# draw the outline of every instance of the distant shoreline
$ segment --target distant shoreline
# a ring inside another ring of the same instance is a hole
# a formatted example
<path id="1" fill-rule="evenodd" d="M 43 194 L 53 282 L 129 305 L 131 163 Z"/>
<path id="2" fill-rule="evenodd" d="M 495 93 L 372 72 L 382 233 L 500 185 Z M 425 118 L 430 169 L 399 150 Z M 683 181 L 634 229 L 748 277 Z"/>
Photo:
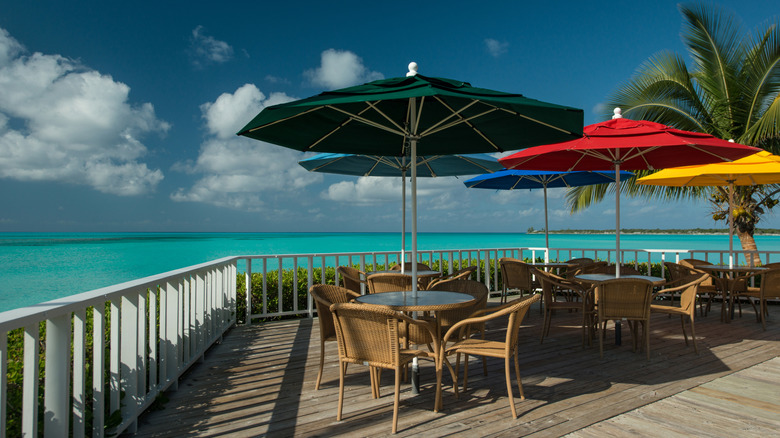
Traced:
<path id="1" fill-rule="evenodd" d="M 621 229 L 620 234 L 649 235 L 729 235 L 728 230 L 714 229 Z M 615 229 L 609 230 L 550 230 L 549 235 L 558 234 L 615 234 Z M 776 229 L 766 229 L 762 230 L 755 230 L 755 235 L 767 235 L 776 236 L 780 235 L 780 230 Z M 539 230 L 529 229 L 526 234 L 544 234 L 544 230 Z"/>

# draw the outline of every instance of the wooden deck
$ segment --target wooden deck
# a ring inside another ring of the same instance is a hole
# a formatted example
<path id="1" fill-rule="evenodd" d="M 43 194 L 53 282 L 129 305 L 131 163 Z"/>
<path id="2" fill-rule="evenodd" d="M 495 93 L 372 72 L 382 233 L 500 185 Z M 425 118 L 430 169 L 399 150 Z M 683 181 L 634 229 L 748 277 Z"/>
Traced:
<path id="1" fill-rule="evenodd" d="M 432 363 L 421 361 L 421 392 L 414 397 L 408 384 L 403 384 L 397 436 L 561 436 L 572 433 L 576 436 L 670 436 L 675 423 L 686 423 L 685 435 L 728 436 L 732 435 L 767 436 L 780 428 L 780 324 L 780 305 L 771 305 L 767 331 L 762 330 L 749 304 L 742 317 L 724 325 L 717 312 L 696 320 L 699 356 L 683 342 L 679 319 L 654 314 L 651 324 L 651 360 L 642 353 L 632 353 L 630 337 L 624 329 L 623 345 L 615 346 L 612 327 L 608 329 L 604 358 L 599 359 L 598 345 L 582 348 L 577 313 L 558 313 L 554 318 L 549 337 L 538 343 L 542 318 L 534 307 L 521 328 L 521 371 L 526 400 L 515 399 L 520 417 L 514 421 L 509 410 L 502 360 L 489 360 L 487 378 L 473 358 L 469 389 L 456 400 L 449 377 L 445 370 L 443 412 L 433 413 L 434 371 Z M 343 421 L 335 422 L 338 393 L 337 349 L 334 343 L 326 345 L 325 373 L 320 391 L 313 390 L 319 362 L 319 335 L 316 318 L 236 327 L 187 374 L 162 410 L 144 414 L 135 437 L 198 436 L 269 436 L 273 437 L 354 436 L 389 436 L 392 417 L 392 372 L 383 373 L 382 398 L 371 399 L 367 367 L 351 366 L 347 378 Z M 705 433 L 697 434 L 696 424 L 713 426 Z"/>

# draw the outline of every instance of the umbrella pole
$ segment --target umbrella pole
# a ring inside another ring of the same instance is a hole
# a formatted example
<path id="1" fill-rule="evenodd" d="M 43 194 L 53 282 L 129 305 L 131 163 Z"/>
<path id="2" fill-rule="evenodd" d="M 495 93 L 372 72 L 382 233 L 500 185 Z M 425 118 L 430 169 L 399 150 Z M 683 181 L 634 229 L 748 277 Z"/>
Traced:
<path id="1" fill-rule="evenodd" d="M 544 196 L 545 221 L 545 249 L 546 247 L 545 256 L 545 263 L 549 263 L 549 238 L 548 215 L 548 211 L 547 190 L 547 186 L 546 182 L 543 186 Z"/>
<path id="2" fill-rule="evenodd" d="M 733 202 L 734 182 L 729 180 L 729 198 L 728 202 L 729 228 L 729 268 L 732 268 L 734 263 L 733 250 L 733 237 L 734 229 L 733 206 Z"/>
<path id="3" fill-rule="evenodd" d="M 615 162 L 616 182 L 616 251 L 617 249 L 616 258 L 616 278 L 620 278 L 620 265 L 622 260 L 621 256 L 620 243 L 620 162 Z"/>
<path id="4" fill-rule="evenodd" d="M 402 239 L 401 262 L 401 272 L 404 273 L 405 271 L 404 267 L 406 259 L 405 254 L 405 226 L 406 216 L 405 212 L 406 204 L 405 177 L 406 179 L 406 164 L 405 162 L 406 158 L 404 155 L 403 159 L 402 182 Z"/>
<path id="5" fill-rule="evenodd" d="M 412 270 L 412 297 L 417 298 L 417 195 L 417 154 L 416 121 L 416 100 L 410 97 L 410 108 L 411 118 L 410 131 L 412 134 L 410 137 L 411 161 L 412 165 L 411 175 L 412 209 L 411 215 L 412 217 L 412 258 L 411 262 Z M 419 366 L 417 356 L 412 361 L 412 373 L 411 377 L 412 383 L 412 394 L 419 395 Z"/>

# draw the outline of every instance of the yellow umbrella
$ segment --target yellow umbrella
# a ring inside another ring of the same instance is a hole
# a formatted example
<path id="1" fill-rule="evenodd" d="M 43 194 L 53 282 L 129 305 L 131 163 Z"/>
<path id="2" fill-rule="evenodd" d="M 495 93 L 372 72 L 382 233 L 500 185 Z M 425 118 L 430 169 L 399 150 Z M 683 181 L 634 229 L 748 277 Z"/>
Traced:
<path id="1" fill-rule="evenodd" d="M 760 152 L 731 162 L 722 162 L 704 165 L 697 165 L 668 168 L 636 180 L 636 184 L 679 187 L 694 186 L 729 186 L 729 265 L 733 267 L 733 214 L 732 210 L 734 186 L 744 186 L 780 183 L 780 157 L 765 151 Z"/>

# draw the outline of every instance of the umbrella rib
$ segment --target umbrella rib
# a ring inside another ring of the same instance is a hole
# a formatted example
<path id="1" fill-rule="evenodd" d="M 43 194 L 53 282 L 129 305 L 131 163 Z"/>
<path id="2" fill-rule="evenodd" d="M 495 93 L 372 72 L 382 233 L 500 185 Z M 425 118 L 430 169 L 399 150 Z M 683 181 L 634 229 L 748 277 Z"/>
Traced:
<path id="1" fill-rule="evenodd" d="M 325 162 L 322 164 L 311 169 L 311 171 L 319 171 L 319 170 L 329 166 L 345 158 L 346 157 L 339 157 L 335 159 Z"/>
<path id="2" fill-rule="evenodd" d="M 574 135 L 579 137 L 583 136 L 574 132 L 563 129 L 559 127 L 542 121 L 514 111 L 510 110 L 504 108 L 496 107 L 496 109 L 513 114 L 519 117 L 540 125 L 562 132 L 567 134 Z"/>
<path id="3" fill-rule="evenodd" d="M 463 155 L 455 155 L 459 158 L 475 166 L 480 168 L 484 171 L 489 173 L 493 173 L 493 171 L 474 160 L 473 160 L 469 157 L 467 157 Z"/>
<path id="4" fill-rule="evenodd" d="M 398 130 L 393 129 L 393 127 L 380 124 L 360 116 L 363 112 L 358 114 L 354 114 L 337 107 L 328 105 L 327 107 L 334 110 L 342 113 L 350 117 L 350 118 L 317 142 L 318 143 L 331 134 L 345 126 L 348 123 L 353 120 L 370 126 L 402 136 L 406 135 L 402 128 L 393 123 Z M 388 118 L 383 113 L 374 107 L 383 117 Z M 369 103 L 370 107 L 373 104 Z"/>
<path id="5" fill-rule="evenodd" d="M 277 120 L 263 125 L 252 128 L 244 132 L 249 133 L 255 132 L 261 129 L 272 126 L 276 124 L 285 122 L 308 114 L 315 111 L 321 110 L 325 106 L 319 106 L 294 115 Z"/>
<path id="6" fill-rule="evenodd" d="M 504 150 L 499 147 L 483 133 L 472 124 L 469 121 L 494 111 L 498 108 L 493 107 L 489 110 L 474 116 L 465 119 L 460 113 L 478 102 L 479 101 L 474 100 L 469 104 L 457 111 L 437 96 L 434 96 L 436 100 L 440 102 L 443 106 L 452 112 L 451 116 L 446 117 L 420 135 L 420 137 L 433 134 L 442 130 L 447 129 L 460 123 L 465 123 L 497 151 L 501 152 Z M 442 126 L 441 125 L 453 117 L 456 117 L 460 119 Z"/>
<path id="7" fill-rule="evenodd" d="M 312 149 L 335 133 L 340 130 L 352 121 L 355 120 L 375 127 L 393 132 L 390 128 L 363 118 L 361 115 L 371 107 L 364 108 L 359 114 L 353 114 L 336 107 L 327 104 L 325 107 L 347 115 L 350 117 L 335 128 L 307 147 L 307 151 Z"/>
<path id="8" fill-rule="evenodd" d="M 459 114 L 479 102 L 474 99 L 469 103 L 458 110 L 455 110 L 440 98 L 437 96 L 433 96 L 437 101 L 452 113 L 445 117 L 430 127 L 424 132 L 420 134 L 421 137 L 446 129 L 453 124 L 460 123 L 463 117 Z M 443 124 L 454 117 L 460 117 L 460 120 L 455 121 L 450 123 L 443 127 L 438 128 Z"/>

